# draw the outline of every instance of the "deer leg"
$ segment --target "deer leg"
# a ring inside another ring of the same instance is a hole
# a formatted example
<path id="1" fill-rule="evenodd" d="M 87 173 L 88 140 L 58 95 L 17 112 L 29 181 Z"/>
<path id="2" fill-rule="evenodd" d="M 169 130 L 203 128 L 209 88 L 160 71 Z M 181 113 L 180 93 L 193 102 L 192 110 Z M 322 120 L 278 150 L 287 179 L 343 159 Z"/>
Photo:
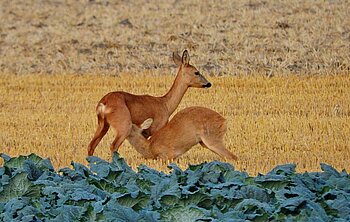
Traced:
<path id="1" fill-rule="evenodd" d="M 111 145 L 110 148 L 110 149 L 112 156 L 114 152 L 118 152 L 119 148 L 124 141 L 128 135 L 127 133 L 123 134 L 117 133 L 114 140 Z"/>
<path id="2" fill-rule="evenodd" d="M 208 149 L 208 147 L 201 141 L 198 143 L 203 147 Z"/>
<path id="3" fill-rule="evenodd" d="M 109 128 L 109 125 L 105 119 L 103 119 L 99 114 L 98 116 L 98 125 L 95 133 L 94 136 L 89 144 L 88 149 L 88 155 L 91 156 L 92 156 L 96 147 L 107 132 Z"/>
<path id="4" fill-rule="evenodd" d="M 117 152 L 120 146 L 130 133 L 132 127 L 132 123 L 131 116 L 126 106 L 125 109 L 118 110 L 118 112 L 116 112 L 108 114 L 108 117 L 109 123 L 113 128 L 115 131 L 115 138 L 110 147 L 111 154 L 112 153 Z"/>
<path id="5" fill-rule="evenodd" d="M 157 155 L 158 160 L 159 159 L 163 159 L 161 160 L 173 162 L 178 158 L 176 157 L 180 156 L 173 153 L 161 153 Z"/>
<path id="6" fill-rule="evenodd" d="M 232 154 L 229 150 L 226 149 L 224 144 L 222 140 L 206 138 L 202 138 L 202 142 L 203 142 L 205 146 L 203 147 L 206 147 L 217 154 L 224 158 L 232 160 L 236 160 L 238 159 L 236 155 Z"/>

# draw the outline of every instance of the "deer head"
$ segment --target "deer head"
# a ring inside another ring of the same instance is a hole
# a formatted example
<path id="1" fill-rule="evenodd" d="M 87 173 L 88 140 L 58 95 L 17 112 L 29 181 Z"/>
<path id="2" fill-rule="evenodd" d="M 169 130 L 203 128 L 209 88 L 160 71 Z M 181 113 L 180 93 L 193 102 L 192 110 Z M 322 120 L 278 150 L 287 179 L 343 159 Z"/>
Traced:
<path id="1" fill-rule="evenodd" d="M 182 57 L 180 57 L 177 53 L 173 53 L 173 59 L 175 63 L 176 64 L 180 67 L 178 75 L 182 75 L 181 76 L 182 81 L 186 83 L 188 87 L 204 88 L 208 88 L 211 87 L 211 83 L 193 66 L 190 63 L 189 65 L 190 59 L 189 53 L 186 49 L 183 53 Z"/>

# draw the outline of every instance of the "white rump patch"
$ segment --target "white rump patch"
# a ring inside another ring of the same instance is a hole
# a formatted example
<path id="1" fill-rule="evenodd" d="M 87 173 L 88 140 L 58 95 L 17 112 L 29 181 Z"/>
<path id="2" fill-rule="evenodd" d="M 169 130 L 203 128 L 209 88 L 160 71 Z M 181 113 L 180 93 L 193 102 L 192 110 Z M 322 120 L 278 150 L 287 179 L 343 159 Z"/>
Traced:
<path id="1" fill-rule="evenodd" d="M 100 114 L 104 119 L 104 115 L 110 112 L 110 111 L 106 105 L 102 103 L 99 103 L 99 104 L 96 110 L 98 116 Z"/>

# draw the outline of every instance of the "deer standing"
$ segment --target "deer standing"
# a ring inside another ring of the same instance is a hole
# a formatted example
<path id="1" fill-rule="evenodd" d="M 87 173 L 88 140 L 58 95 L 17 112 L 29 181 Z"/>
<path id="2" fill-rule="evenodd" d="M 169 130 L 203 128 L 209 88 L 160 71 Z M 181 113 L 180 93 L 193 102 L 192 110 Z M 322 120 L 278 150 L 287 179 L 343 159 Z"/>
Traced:
<path id="1" fill-rule="evenodd" d="M 99 102 L 96 109 L 98 124 L 96 131 L 88 147 L 88 154 L 89 156 L 93 155 L 95 148 L 107 132 L 111 125 L 115 131 L 115 138 L 110 147 L 111 153 L 118 151 L 118 150 L 122 143 L 129 134 L 133 123 L 138 125 L 145 121 L 148 117 L 153 119 L 153 123 L 151 127 L 143 132 L 145 137 L 147 137 L 151 135 L 162 127 L 167 123 L 170 116 L 177 107 L 189 87 L 203 88 L 207 88 L 211 87 L 211 83 L 193 66 L 189 64 L 190 56 L 186 49 L 181 57 L 177 54 L 173 53 L 173 60 L 179 67 L 176 77 L 172 86 L 168 92 L 164 96 L 158 97 L 147 95 L 136 95 L 121 91 L 111 92 L 105 95 Z"/>
<path id="2" fill-rule="evenodd" d="M 237 160 L 236 156 L 226 149 L 223 140 L 225 134 L 227 129 L 225 118 L 218 113 L 210 109 L 203 107 L 197 107 L 196 106 L 186 108 L 176 114 L 164 127 L 157 131 L 148 140 L 142 135 L 142 131 L 147 129 L 152 126 L 152 121 L 151 117 L 141 124 L 141 128 L 134 124 L 133 124 L 132 129 L 127 139 L 134 148 L 146 158 L 156 159 L 156 158 L 173 160 L 175 159 L 190 149 L 190 148 L 199 143 L 203 146 L 223 157 L 232 160 Z"/>

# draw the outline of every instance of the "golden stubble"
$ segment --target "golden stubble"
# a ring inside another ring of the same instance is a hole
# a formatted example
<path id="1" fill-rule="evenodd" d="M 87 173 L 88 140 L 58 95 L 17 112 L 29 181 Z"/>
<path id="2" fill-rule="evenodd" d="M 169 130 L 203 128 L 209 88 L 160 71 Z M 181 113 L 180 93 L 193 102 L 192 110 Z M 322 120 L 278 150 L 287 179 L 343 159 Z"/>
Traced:
<path id="1" fill-rule="evenodd" d="M 350 134 L 350 78 L 344 75 L 302 76 L 278 76 L 270 78 L 257 75 L 241 76 L 209 77 L 214 86 L 209 89 L 189 89 L 176 112 L 188 106 L 199 105 L 214 109 L 226 117 L 228 124 L 228 131 L 225 139 L 228 149 L 240 158 L 237 162 L 230 162 L 239 170 L 244 170 L 253 175 L 259 172 L 266 173 L 278 164 L 296 163 L 298 172 L 321 170 L 318 165 L 322 162 L 330 164 L 339 170 L 350 169 L 350 142 L 348 138 Z M 96 104 L 102 96 L 111 91 L 122 90 L 137 94 L 147 94 L 159 96 L 165 93 L 171 86 L 174 76 L 148 73 L 146 74 L 121 74 L 117 76 L 103 75 L 2 75 L 0 81 L 0 152 L 13 156 L 35 153 L 43 157 L 50 158 L 56 168 L 67 166 L 73 161 L 86 164 L 87 146 L 94 133 L 97 122 L 95 111 Z M 134 169 L 141 164 L 145 164 L 158 170 L 167 171 L 168 162 L 144 159 L 125 141 L 120 149 L 120 153 Z M 197 145 L 175 162 L 184 169 L 190 164 L 196 164 L 206 161 L 218 160 L 225 161 L 214 153 Z M 95 155 L 110 161 L 109 145 L 113 139 L 113 130 L 110 130 L 97 147 Z"/>

